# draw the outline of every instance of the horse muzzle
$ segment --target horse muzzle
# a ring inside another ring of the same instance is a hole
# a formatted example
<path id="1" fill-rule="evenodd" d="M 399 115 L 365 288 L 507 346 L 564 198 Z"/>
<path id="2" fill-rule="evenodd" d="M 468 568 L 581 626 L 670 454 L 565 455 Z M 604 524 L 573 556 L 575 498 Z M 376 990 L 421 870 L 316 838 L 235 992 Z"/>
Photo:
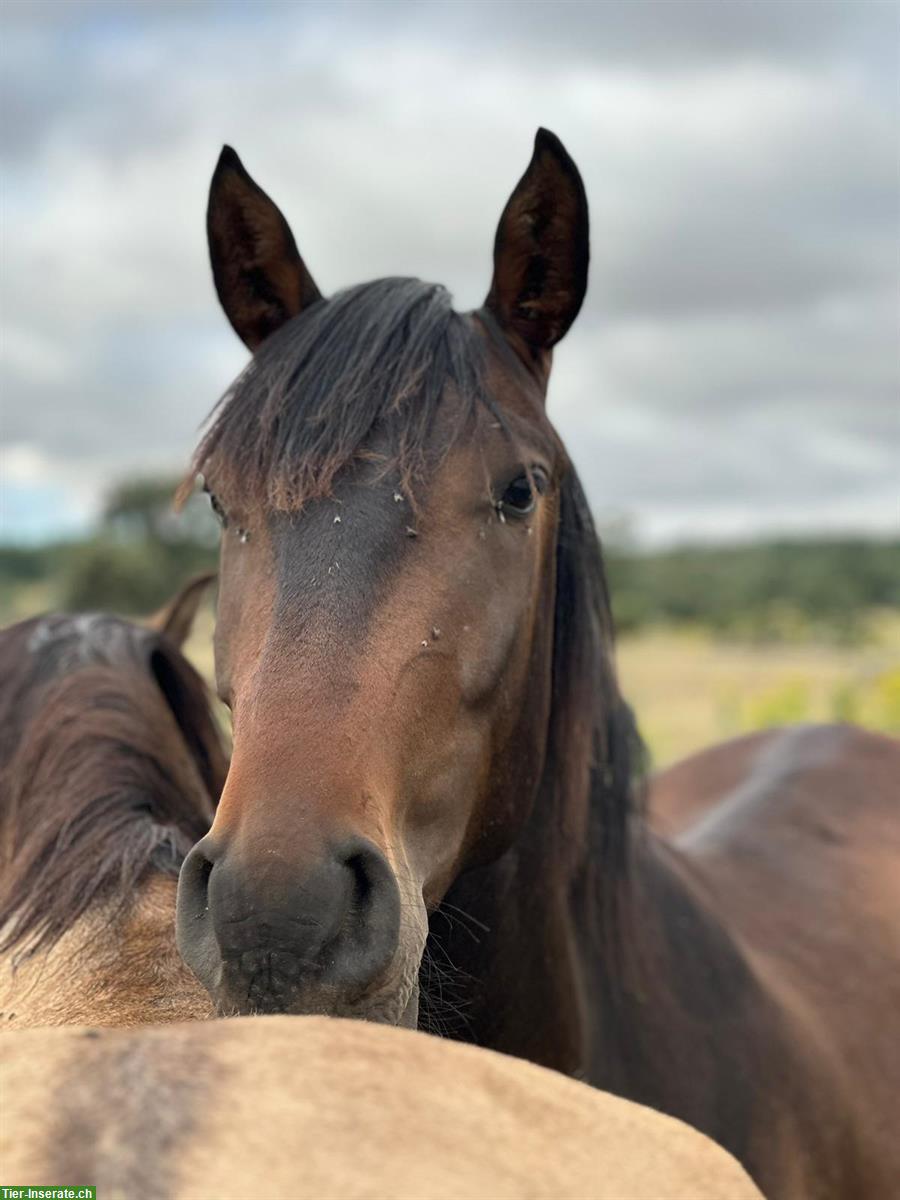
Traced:
<path id="1" fill-rule="evenodd" d="M 393 964 L 400 957 L 401 899 L 395 876 L 383 853 L 369 840 L 357 836 L 329 846 L 316 856 L 305 855 L 306 868 L 287 863 L 277 850 L 269 850 L 267 866 L 249 868 L 237 851 L 218 845 L 210 834 L 195 846 L 184 861 L 179 881 L 176 930 L 178 947 L 184 959 L 210 993 L 222 1015 L 254 1013 L 318 1013 L 365 1016 L 399 1023 L 414 1002 L 413 987 L 392 986 Z"/>

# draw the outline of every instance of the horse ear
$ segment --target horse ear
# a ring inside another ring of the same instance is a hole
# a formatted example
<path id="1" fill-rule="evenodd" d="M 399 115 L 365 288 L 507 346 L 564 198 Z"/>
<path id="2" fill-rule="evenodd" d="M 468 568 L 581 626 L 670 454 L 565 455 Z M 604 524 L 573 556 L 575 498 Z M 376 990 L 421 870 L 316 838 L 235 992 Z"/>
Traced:
<path id="1" fill-rule="evenodd" d="M 207 218 L 207 231 L 214 282 L 219 299 L 232 326 L 251 351 L 288 320 L 322 297 L 301 258 L 289 226 L 279 209 L 247 173 L 234 149 L 224 146 L 211 181 Z"/>
<path id="2" fill-rule="evenodd" d="M 185 584 L 172 600 L 146 621 L 148 626 L 166 636 L 180 649 L 190 635 L 195 618 L 209 586 L 216 578 L 214 571 L 195 576 Z"/>
<path id="3" fill-rule="evenodd" d="M 531 162 L 509 199 L 500 220 L 494 244 L 494 277 L 485 305 L 492 312 L 520 355 L 531 362 L 540 358 L 564 336 L 580 310 L 586 292 L 589 251 L 587 199 L 580 174 L 557 136 L 542 128 L 537 131 Z"/>

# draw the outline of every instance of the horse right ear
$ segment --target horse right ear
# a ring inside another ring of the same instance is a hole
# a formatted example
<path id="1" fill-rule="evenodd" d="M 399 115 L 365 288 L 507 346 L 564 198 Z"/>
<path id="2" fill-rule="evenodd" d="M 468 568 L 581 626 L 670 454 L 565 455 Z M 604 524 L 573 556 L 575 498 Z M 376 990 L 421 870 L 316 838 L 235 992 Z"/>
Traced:
<path id="1" fill-rule="evenodd" d="M 290 228 L 280 210 L 245 170 L 238 156 L 230 146 L 224 146 L 211 181 L 207 218 L 207 230 L 213 276 L 218 297 L 233 328 L 251 351 L 255 350 L 268 336 L 322 296 L 300 256 Z"/>
<path id="2" fill-rule="evenodd" d="M 519 354 L 529 363 L 546 367 L 551 348 L 564 336 L 580 309 L 586 292 L 589 255 L 587 198 L 579 172 L 557 136 L 544 129 L 537 130 L 532 159 L 504 209 L 495 237 L 493 282 L 485 303 Z"/>

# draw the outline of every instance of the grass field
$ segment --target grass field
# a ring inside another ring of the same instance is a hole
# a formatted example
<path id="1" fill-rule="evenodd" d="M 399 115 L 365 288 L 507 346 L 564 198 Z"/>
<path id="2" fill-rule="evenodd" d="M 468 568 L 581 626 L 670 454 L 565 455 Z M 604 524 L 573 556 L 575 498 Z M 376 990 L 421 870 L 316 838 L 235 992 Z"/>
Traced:
<path id="1" fill-rule="evenodd" d="M 845 720 L 900 736 L 900 620 L 880 618 L 865 644 L 853 647 L 813 644 L 774 644 L 752 645 L 716 640 L 704 631 L 655 630 L 620 640 L 618 660 L 622 688 L 634 708 L 656 766 L 663 766 L 707 744 L 750 730 L 798 722 Z"/>
<path id="2" fill-rule="evenodd" d="M 618 659 L 622 689 L 634 708 L 655 765 L 660 767 L 704 746 L 745 731 L 796 722 L 846 720 L 900 736 L 900 616 L 885 614 L 873 616 L 864 643 L 851 647 L 809 643 L 776 643 L 757 645 L 718 640 L 704 630 L 654 629 L 619 640 Z M 199 670 L 212 679 L 212 614 L 203 613 L 187 650 Z"/>

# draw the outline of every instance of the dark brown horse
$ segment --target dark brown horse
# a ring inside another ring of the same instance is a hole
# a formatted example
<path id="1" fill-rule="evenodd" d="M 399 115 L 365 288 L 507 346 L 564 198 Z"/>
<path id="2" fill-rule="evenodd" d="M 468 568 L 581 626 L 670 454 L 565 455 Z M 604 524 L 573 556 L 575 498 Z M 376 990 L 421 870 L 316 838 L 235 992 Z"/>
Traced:
<path id="1" fill-rule="evenodd" d="M 900 811 L 889 783 L 900 771 L 900 748 L 855 732 L 787 734 L 772 768 L 675 845 L 652 834 L 639 805 L 640 746 L 615 678 L 610 615 L 600 551 L 580 484 L 543 408 L 553 348 L 580 310 L 589 265 L 587 204 L 578 172 L 557 138 L 541 130 L 530 165 L 504 210 L 495 239 L 493 280 L 483 309 L 459 316 L 442 289 L 406 279 L 388 279 L 322 298 L 281 214 L 226 148 L 213 178 L 208 221 L 215 284 L 228 317 L 255 356 L 224 400 L 195 460 L 224 525 L 216 654 L 219 693 L 234 711 L 234 757 L 214 825 L 184 863 L 179 891 L 179 946 L 223 1012 L 329 1012 L 422 1025 L 551 1066 L 683 1118 L 732 1150 L 772 1197 L 885 1197 L 900 1165 L 889 1117 L 900 1082 L 900 908 L 897 893 Z"/>
<path id="2" fill-rule="evenodd" d="M 178 651 L 209 577 L 190 584 L 159 619 L 159 628 L 145 628 L 106 614 L 52 615 L 25 621 L 0 633 L 0 1030 L 47 1024 L 131 1025 L 211 1015 L 210 1002 L 176 953 L 174 934 L 176 880 L 185 853 L 208 830 L 228 765 L 201 679 Z"/>

